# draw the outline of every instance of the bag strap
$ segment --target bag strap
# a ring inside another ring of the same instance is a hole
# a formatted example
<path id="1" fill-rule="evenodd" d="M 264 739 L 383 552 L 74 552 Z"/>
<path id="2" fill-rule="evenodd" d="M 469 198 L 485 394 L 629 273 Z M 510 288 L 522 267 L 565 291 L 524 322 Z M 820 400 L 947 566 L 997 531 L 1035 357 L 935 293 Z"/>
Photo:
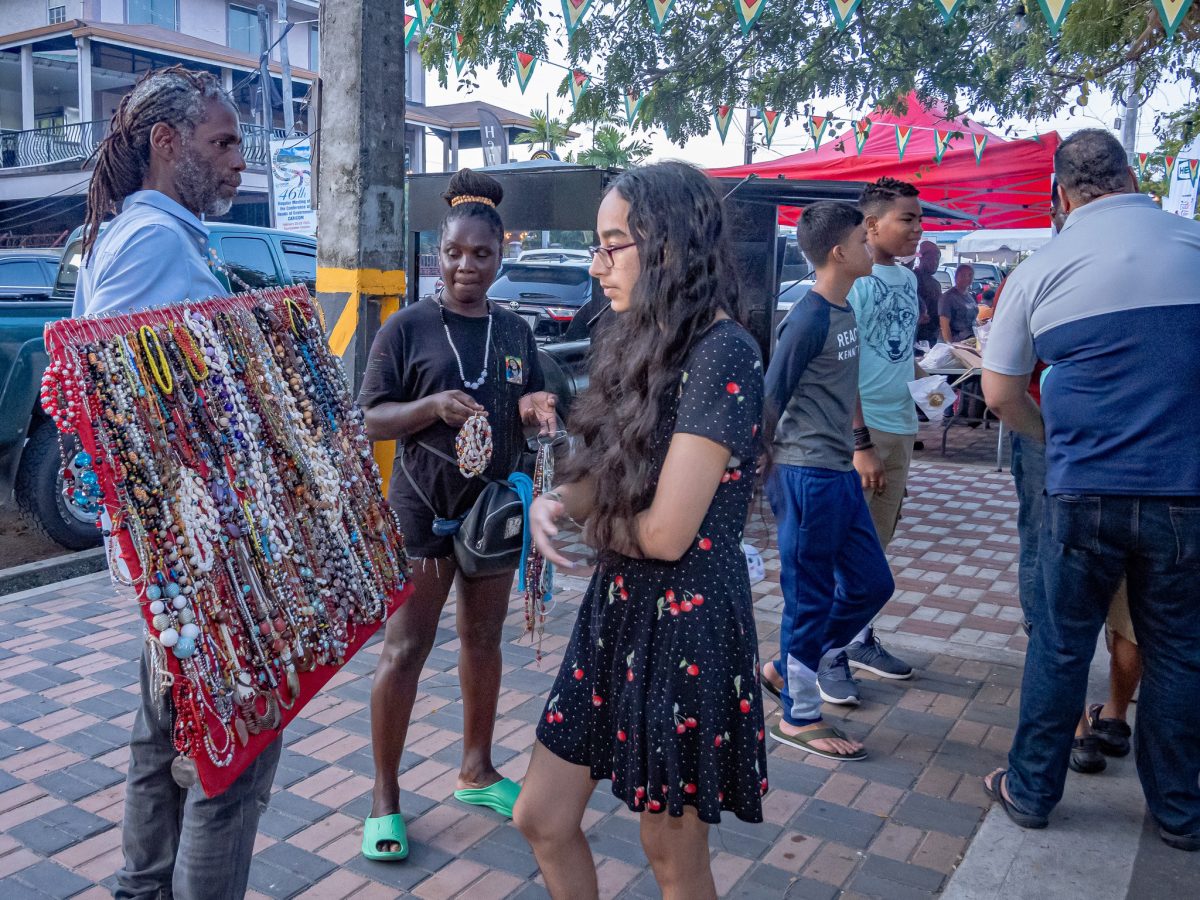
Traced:
<path id="1" fill-rule="evenodd" d="M 417 483 L 408 470 L 406 465 L 404 453 L 402 449 L 398 455 L 401 469 L 407 480 L 419 497 L 431 511 L 436 518 L 441 518 L 440 514 L 429 499 L 427 495 Z"/>

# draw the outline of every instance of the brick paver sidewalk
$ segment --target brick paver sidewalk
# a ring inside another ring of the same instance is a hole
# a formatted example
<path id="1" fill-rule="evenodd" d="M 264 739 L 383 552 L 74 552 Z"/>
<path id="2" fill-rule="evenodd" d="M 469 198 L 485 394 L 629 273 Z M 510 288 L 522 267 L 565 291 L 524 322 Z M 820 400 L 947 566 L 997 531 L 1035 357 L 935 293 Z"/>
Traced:
<path id="1" fill-rule="evenodd" d="M 898 634 L 943 640 L 941 653 L 909 653 L 920 673 L 909 683 L 862 678 L 864 704 L 845 715 L 844 728 L 869 746 L 869 761 L 841 765 L 772 743 L 764 824 L 748 825 L 727 817 L 712 833 L 714 866 L 723 896 L 925 898 L 942 888 L 979 825 L 987 803 L 976 778 L 1003 760 L 1015 719 L 1020 670 L 1004 661 L 975 661 L 980 646 L 1019 659 L 1019 616 L 1015 616 L 1015 505 L 1006 478 L 938 463 L 921 463 L 914 472 L 910 510 L 893 547 L 901 589 L 882 624 Z M 378 643 L 363 650 L 289 729 L 271 806 L 262 821 L 251 881 L 252 897 L 544 897 L 530 850 L 515 829 L 499 816 L 452 800 L 462 726 L 451 603 L 423 677 L 400 777 L 413 854 L 402 864 L 368 863 L 358 852 L 372 779 L 367 703 Z M 119 861 L 127 735 L 137 700 L 138 626 L 129 600 L 118 596 L 104 575 L 0 600 L 0 898 L 106 896 Z M 541 663 L 520 633 L 524 618 L 517 598 L 506 630 L 505 665 L 495 759 L 505 776 L 523 777 L 535 727 L 573 621 L 581 583 L 573 579 L 547 624 Z M 584 820 L 596 858 L 604 897 L 658 895 L 638 841 L 638 821 L 601 785 Z M 778 583 L 770 579 L 756 588 L 763 655 L 777 653 Z M 777 576 L 778 559 L 760 522 L 749 532 Z"/>

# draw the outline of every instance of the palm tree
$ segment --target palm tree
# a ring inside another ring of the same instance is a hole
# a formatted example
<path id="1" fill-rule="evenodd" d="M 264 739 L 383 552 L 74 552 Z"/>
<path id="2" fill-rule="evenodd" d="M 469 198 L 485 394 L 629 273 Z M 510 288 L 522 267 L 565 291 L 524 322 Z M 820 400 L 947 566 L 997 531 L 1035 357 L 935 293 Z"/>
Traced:
<path id="1" fill-rule="evenodd" d="M 551 150 L 566 143 L 569 139 L 569 130 L 564 121 L 554 118 L 550 118 L 546 112 L 534 110 L 529 113 L 533 123 L 530 129 L 517 136 L 515 142 L 521 144 L 542 144 L 544 149 Z"/>
<path id="2" fill-rule="evenodd" d="M 592 147 L 578 153 L 578 163 L 600 167 L 627 168 L 636 165 L 652 153 L 652 147 L 648 142 L 636 139 L 625 141 L 625 137 L 617 127 L 610 125 L 605 125 L 595 130 Z"/>

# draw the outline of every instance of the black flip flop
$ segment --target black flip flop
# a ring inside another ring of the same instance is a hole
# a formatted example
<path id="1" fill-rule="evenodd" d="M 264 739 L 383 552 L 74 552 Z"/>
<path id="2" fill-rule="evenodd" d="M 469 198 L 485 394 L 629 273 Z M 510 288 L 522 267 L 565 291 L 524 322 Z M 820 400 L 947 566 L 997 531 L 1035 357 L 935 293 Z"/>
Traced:
<path id="1" fill-rule="evenodd" d="M 773 685 L 766 677 L 760 666 L 759 673 L 759 678 L 760 684 L 764 692 L 772 696 L 782 708 L 783 702 L 781 690 Z"/>
<path id="2" fill-rule="evenodd" d="M 1088 707 L 1088 719 L 1093 733 L 1096 738 L 1101 752 L 1107 756 L 1120 757 L 1128 756 L 1130 750 L 1130 739 L 1132 731 L 1129 725 L 1123 720 L 1112 718 L 1101 718 L 1100 714 L 1104 708 L 1101 704 L 1094 704 Z"/>
<path id="3" fill-rule="evenodd" d="M 1007 775 L 1007 769 L 990 774 L 992 780 L 990 786 L 987 775 L 982 779 L 985 792 L 993 801 L 997 802 L 1012 821 L 1020 827 L 1028 829 L 1041 829 L 1046 827 L 1048 823 L 1048 817 L 1031 815 L 1018 810 L 1003 794 L 1003 782 Z"/>

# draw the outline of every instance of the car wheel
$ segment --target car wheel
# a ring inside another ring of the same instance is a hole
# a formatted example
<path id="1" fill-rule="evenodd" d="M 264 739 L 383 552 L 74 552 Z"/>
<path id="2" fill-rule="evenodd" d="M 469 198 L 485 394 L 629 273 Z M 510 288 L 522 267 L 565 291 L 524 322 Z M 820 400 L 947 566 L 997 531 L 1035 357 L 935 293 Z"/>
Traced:
<path id="1" fill-rule="evenodd" d="M 57 543 L 70 550 L 83 550 L 99 545 L 102 540 L 101 531 L 95 526 L 94 516 L 88 515 L 68 504 L 63 492 L 62 462 L 56 426 L 48 421 L 40 425 L 26 443 L 14 487 L 17 502 L 24 515 L 41 531 Z M 78 446 L 77 439 L 64 437 L 69 452 L 73 453 Z"/>

